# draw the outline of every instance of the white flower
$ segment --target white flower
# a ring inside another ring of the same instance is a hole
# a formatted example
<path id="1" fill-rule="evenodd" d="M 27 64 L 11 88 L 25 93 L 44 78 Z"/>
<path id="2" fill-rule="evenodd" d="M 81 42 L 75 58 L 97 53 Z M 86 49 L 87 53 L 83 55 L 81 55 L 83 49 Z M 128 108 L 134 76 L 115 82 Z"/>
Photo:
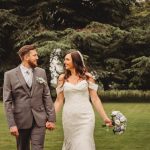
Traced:
<path id="1" fill-rule="evenodd" d="M 46 85 L 47 84 L 46 80 L 45 80 L 41 77 L 36 77 L 36 80 L 38 83 Z"/>
<path id="2" fill-rule="evenodd" d="M 118 126 L 120 125 L 120 120 L 116 119 L 118 120 L 115 120 L 115 124 Z"/>
<path id="3" fill-rule="evenodd" d="M 120 118 L 120 122 L 125 122 L 127 119 L 126 120 L 125 116 L 123 116 Z"/>
<path id="4" fill-rule="evenodd" d="M 118 112 L 119 113 L 121 111 L 112 111 L 111 116 L 116 116 Z"/>

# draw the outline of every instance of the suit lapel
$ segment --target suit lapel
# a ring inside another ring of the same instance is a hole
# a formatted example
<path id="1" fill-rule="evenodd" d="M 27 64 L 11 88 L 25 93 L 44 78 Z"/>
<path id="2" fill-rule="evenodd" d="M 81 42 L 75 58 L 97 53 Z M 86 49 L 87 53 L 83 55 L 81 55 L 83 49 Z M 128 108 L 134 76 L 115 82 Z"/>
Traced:
<path id="1" fill-rule="evenodd" d="M 31 95 L 30 92 L 29 88 L 28 88 L 25 80 L 23 76 L 19 65 L 17 68 L 17 69 L 16 73 L 19 80 L 21 84 L 25 90 L 28 94 L 30 96 Z"/>

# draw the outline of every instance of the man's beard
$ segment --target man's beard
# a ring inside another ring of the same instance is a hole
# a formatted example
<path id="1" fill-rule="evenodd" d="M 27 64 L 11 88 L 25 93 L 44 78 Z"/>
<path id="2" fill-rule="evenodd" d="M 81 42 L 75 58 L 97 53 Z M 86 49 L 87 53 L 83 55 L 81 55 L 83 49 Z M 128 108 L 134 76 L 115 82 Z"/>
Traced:
<path id="1" fill-rule="evenodd" d="M 36 64 L 29 60 L 28 63 L 29 64 L 31 68 L 33 68 L 37 67 L 37 64 Z"/>

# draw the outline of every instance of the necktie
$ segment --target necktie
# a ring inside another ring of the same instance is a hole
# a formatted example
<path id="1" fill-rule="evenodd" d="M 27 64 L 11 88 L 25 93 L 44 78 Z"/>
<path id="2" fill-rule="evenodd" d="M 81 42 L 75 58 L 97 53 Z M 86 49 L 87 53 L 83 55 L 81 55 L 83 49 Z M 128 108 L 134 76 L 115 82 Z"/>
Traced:
<path id="1" fill-rule="evenodd" d="M 26 71 L 27 76 L 26 81 L 26 82 L 29 87 L 30 89 L 32 85 L 32 75 L 30 71 Z"/>

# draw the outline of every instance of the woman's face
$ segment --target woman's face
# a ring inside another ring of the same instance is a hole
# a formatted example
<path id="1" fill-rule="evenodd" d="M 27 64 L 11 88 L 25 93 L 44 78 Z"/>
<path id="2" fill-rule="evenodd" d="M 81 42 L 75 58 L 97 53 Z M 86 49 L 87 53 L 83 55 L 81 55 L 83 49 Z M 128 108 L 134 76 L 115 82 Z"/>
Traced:
<path id="1" fill-rule="evenodd" d="M 67 54 L 65 57 L 64 64 L 66 69 L 69 70 L 74 68 L 74 66 L 72 60 L 71 54 Z"/>

